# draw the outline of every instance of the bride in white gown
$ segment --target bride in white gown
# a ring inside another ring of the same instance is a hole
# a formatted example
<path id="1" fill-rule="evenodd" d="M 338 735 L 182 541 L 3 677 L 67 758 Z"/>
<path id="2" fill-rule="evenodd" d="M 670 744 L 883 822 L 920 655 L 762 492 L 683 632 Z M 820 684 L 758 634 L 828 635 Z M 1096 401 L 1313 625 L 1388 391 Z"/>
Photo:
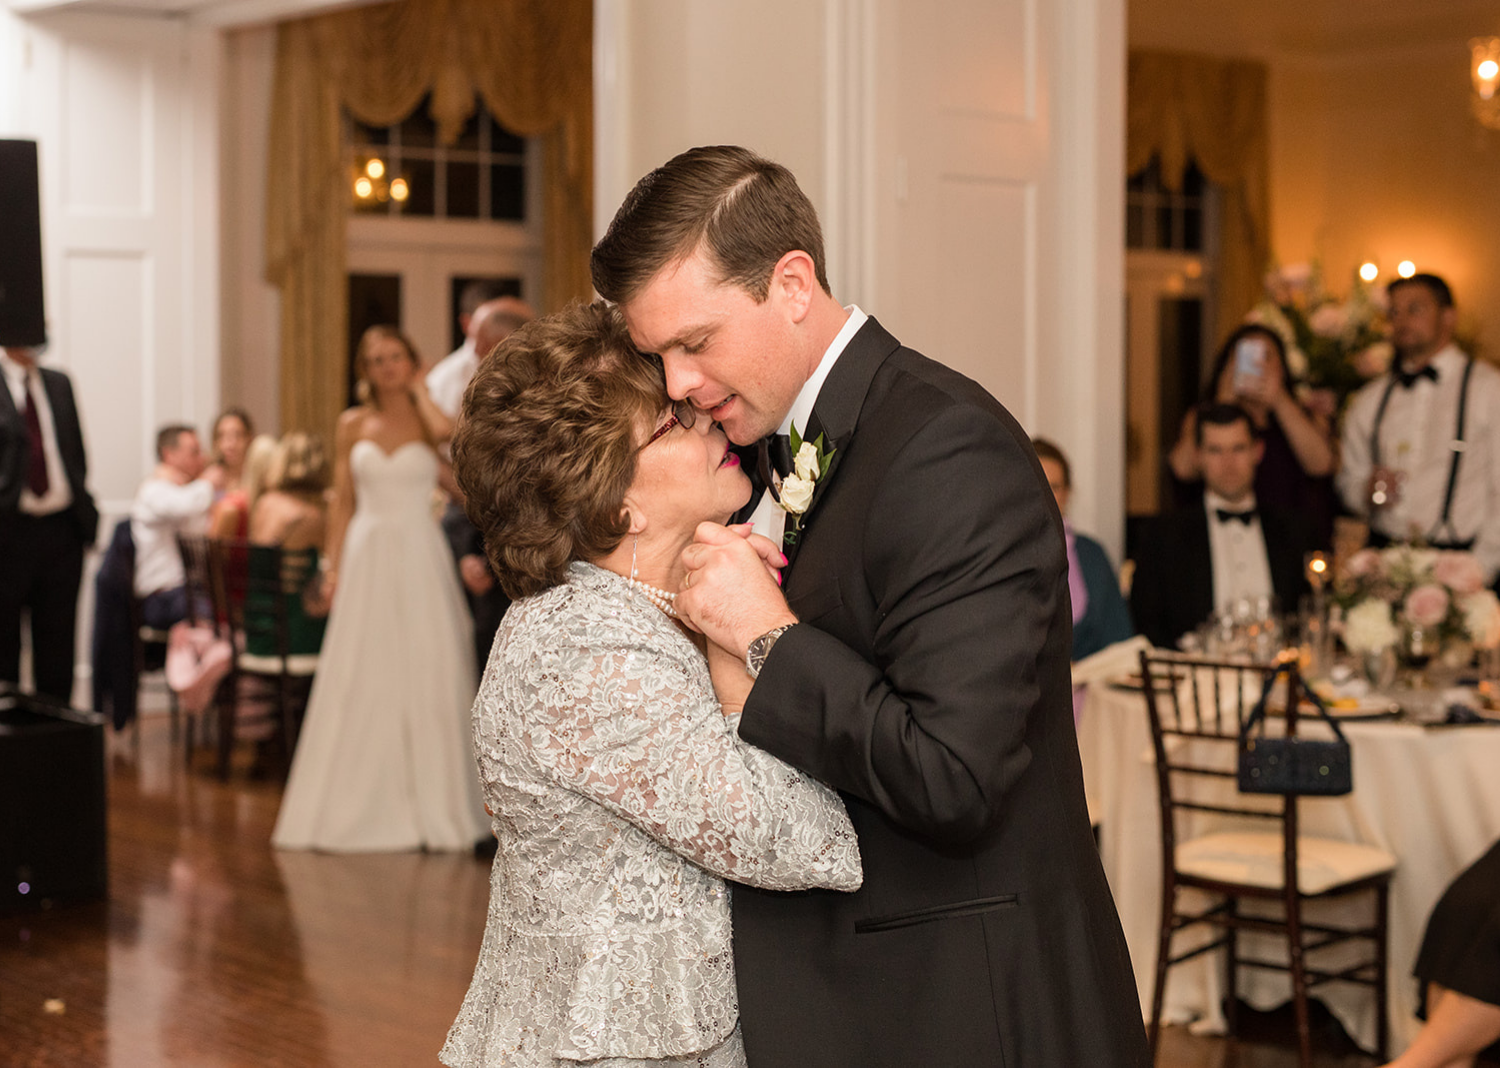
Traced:
<path id="1" fill-rule="evenodd" d="M 395 328 L 376 326 L 364 333 L 357 356 L 363 403 L 340 416 L 326 583 L 334 597 L 317 673 L 272 840 L 277 848 L 359 852 L 468 849 L 489 832 L 476 775 L 469 723 L 474 674 L 470 624 L 448 550 L 431 509 L 439 462 L 432 443 L 447 438 L 451 426 L 426 395 L 418 360 L 408 341 Z"/>

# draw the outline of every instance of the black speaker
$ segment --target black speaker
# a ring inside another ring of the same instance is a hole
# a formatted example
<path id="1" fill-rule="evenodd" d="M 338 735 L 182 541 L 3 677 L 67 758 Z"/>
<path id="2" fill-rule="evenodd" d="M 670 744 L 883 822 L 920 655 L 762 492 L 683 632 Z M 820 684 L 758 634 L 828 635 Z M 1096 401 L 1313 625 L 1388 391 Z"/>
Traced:
<path id="1" fill-rule="evenodd" d="M 73 710 L 0 684 L 0 915 L 70 903 L 103 900 L 107 893 L 107 840 L 103 718 L 96 713 Z"/>
<path id="2" fill-rule="evenodd" d="M 0 322 L 0 346 L 40 346 L 46 343 L 45 315 L 44 311 L 37 144 L 27 140 L 0 140 Z"/>

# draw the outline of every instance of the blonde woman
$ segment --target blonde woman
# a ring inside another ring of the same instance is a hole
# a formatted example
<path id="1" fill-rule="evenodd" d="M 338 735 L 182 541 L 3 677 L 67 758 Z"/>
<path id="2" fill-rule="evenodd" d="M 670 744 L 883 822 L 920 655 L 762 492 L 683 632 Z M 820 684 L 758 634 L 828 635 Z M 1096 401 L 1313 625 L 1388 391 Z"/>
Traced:
<path id="1" fill-rule="evenodd" d="M 435 446 L 449 436 L 451 425 L 426 394 L 420 361 L 410 341 L 394 326 L 375 326 L 363 334 L 356 357 L 362 403 L 344 412 L 338 422 L 333 497 L 327 530 L 325 589 L 332 603 L 321 658 L 272 841 L 279 848 L 358 852 L 470 849 L 487 831 L 468 732 L 468 713 L 474 694 L 470 624 L 448 550 L 430 507 L 439 467 Z"/>

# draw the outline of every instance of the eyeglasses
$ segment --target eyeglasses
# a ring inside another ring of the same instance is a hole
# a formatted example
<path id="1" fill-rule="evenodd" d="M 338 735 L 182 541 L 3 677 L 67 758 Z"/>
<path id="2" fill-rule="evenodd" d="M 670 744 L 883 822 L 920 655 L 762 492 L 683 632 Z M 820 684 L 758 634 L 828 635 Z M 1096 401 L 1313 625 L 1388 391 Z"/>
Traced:
<path id="1" fill-rule="evenodd" d="M 663 425 L 657 429 L 641 448 L 644 449 L 666 434 L 675 426 L 679 425 L 686 429 L 692 429 L 697 419 L 697 410 L 688 400 L 673 402 L 673 413 Z"/>

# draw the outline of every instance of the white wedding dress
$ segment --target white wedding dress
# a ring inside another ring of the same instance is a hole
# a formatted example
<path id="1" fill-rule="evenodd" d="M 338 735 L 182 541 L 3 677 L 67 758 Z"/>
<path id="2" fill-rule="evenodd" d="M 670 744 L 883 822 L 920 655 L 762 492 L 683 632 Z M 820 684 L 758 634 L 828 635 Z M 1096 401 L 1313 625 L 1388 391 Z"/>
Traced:
<path id="1" fill-rule="evenodd" d="M 480 794 L 469 724 L 475 681 L 470 624 L 449 550 L 430 508 L 439 466 L 435 452 L 422 441 L 407 442 L 388 455 L 371 440 L 359 440 L 349 455 L 357 506 L 346 531 L 334 601 L 303 726 L 272 839 L 275 848 L 360 852 L 469 849 L 490 831 Z"/>

